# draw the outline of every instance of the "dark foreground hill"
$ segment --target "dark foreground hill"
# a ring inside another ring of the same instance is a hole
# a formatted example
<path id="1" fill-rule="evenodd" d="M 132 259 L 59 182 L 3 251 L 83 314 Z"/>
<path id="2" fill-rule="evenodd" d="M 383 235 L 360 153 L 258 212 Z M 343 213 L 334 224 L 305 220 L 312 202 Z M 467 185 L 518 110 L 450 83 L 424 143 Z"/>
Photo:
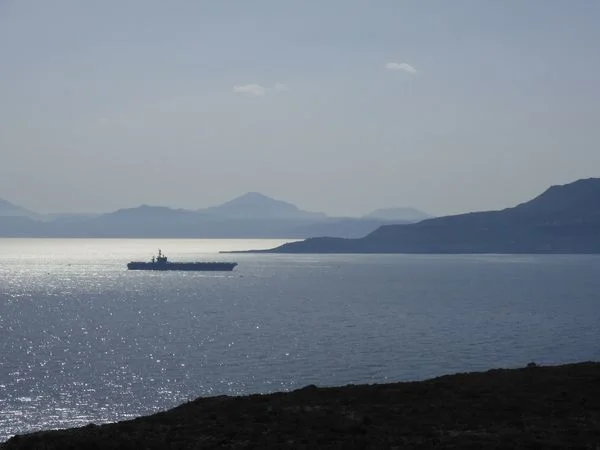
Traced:
<path id="1" fill-rule="evenodd" d="M 315 238 L 289 244 L 267 251 L 281 253 L 600 253 L 600 178 L 590 178 L 559 186 L 554 186 L 532 200 L 504 210 L 480 212 L 435 218 L 408 225 L 386 225 L 359 239 Z"/>
<path id="2" fill-rule="evenodd" d="M 436 448 L 459 449 L 559 449 L 600 449 L 600 363 L 581 363 L 554 367 L 538 367 L 531 363 L 527 368 L 452 375 L 419 382 L 322 388 L 311 386 L 293 392 L 251 396 L 202 398 L 165 412 L 120 423 L 60 431 L 43 432 L 15 437 L 0 446 L 0 450 L 137 449 L 424 449 Z"/>

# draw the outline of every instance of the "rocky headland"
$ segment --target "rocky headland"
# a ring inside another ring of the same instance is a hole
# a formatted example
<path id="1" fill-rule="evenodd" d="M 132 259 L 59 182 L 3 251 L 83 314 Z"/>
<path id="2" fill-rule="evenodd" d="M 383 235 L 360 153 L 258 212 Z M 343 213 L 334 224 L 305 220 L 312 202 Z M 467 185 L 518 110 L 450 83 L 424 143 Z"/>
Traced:
<path id="1" fill-rule="evenodd" d="M 552 186 L 536 198 L 513 207 L 497 211 L 487 211 L 440 217 L 409 224 L 384 225 L 364 237 L 352 239 L 337 237 L 317 237 L 298 242 L 289 243 L 273 249 L 256 251 L 263 253 L 433 253 L 437 254 L 458 253 L 488 253 L 521 254 L 525 253 L 560 254 L 600 254 L 600 178 L 590 178 L 559 186 Z"/>
<path id="2" fill-rule="evenodd" d="M 292 392 L 238 397 L 223 396 L 198 399 L 170 410 L 124 422 L 65 430 L 40 432 L 14 437 L 0 446 L 0 450 L 137 449 L 424 449 L 437 448 L 460 449 L 559 449 L 600 449 L 600 363 L 587 362 L 543 368 L 532 363 L 525 368 L 450 375 L 424 381 L 322 388 L 310 386 Z"/>

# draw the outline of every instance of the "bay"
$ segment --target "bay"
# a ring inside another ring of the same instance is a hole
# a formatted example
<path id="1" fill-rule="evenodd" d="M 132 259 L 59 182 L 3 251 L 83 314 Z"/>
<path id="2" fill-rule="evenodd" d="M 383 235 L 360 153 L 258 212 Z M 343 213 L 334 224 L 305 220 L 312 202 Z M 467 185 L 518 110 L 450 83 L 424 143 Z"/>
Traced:
<path id="1" fill-rule="evenodd" d="M 528 363 L 553 364 L 600 359 L 600 299 L 600 255 L 324 255 L 218 254 L 221 250 L 271 248 L 284 240 L 14 239 L 0 239 L 0 443 L 16 433 L 121 420 L 166 409 L 200 396 L 285 391 L 313 384 L 319 386 L 416 380 L 454 372 L 523 366 Z M 159 247 L 173 260 L 214 260 L 239 262 L 234 272 L 128 272 L 124 265 L 131 260 L 148 260 Z"/>

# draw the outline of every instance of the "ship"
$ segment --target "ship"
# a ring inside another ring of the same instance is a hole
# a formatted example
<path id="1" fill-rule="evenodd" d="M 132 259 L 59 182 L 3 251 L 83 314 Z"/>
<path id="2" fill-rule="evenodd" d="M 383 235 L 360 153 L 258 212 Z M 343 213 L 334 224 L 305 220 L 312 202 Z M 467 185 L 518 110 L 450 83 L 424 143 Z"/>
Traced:
<path id="1" fill-rule="evenodd" d="M 128 270 L 144 270 L 167 271 L 232 271 L 237 264 L 236 262 L 170 262 L 159 248 L 157 257 L 153 256 L 150 262 L 133 261 L 128 263 L 127 266 Z"/>

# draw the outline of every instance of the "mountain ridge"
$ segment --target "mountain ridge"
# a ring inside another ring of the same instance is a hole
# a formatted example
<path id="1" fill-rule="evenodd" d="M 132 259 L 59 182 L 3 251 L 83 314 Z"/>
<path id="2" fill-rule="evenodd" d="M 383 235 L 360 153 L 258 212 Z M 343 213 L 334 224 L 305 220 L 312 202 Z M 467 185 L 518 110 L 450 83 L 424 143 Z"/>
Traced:
<path id="1" fill-rule="evenodd" d="M 12 203 L 4 199 L 0 198 L 0 217 L 28 217 L 34 219 L 38 219 L 42 217 L 42 215 L 21 206 Z"/>
<path id="2" fill-rule="evenodd" d="M 600 253 L 600 178 L 587 178 L 563 185 L 552 186 L 536 197 L 513 207 L 495 211 L 484 211 L 427 219 L 417 223 L 398 225 L 383 225 L 361 239 L 315 238 L 289 244 L 260 252 L 283 253 Z"/>
<path id="3" fill-rule="evenodd" d="M 9 217 L 0 217 L 0 236 L 9 237 L 73 237 L 158 238 L 266 238 L 301 239 L 324 234 L 342 237 L 361 237 L 384 224 L 401 222 L 378 219 L 348 218 L 337 218 L 329 217 L 325 214 L 305 211 L 290 203 L 274 199 L 256 192 L 250 192 L 219 205 L 195 210 L 143 204 L 135 207 L 125 208 L 102 214 L 69 214 L 47 215 L 40 219 L 31 217 L 31 223 Z"/>

